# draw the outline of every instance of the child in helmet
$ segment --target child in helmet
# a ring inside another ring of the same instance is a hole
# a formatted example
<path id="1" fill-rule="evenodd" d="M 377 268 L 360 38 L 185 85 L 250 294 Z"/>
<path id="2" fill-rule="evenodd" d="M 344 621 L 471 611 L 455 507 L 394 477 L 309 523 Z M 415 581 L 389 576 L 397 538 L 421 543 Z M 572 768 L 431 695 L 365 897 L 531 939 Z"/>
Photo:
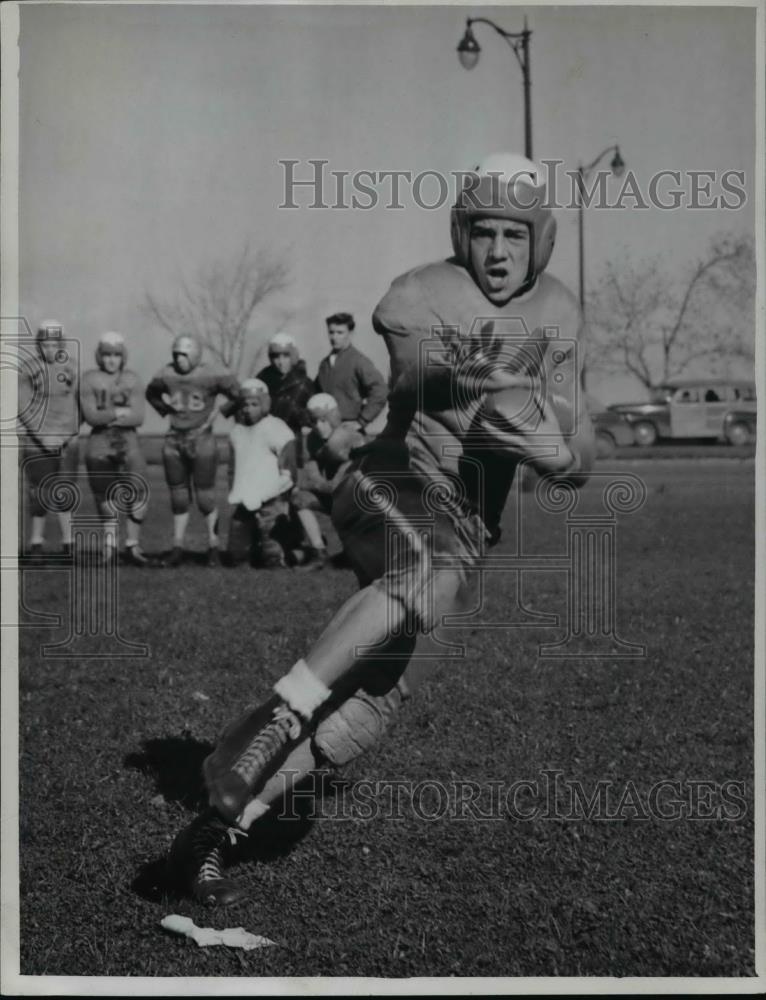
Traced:
<path id="1" fill-rule="evenodd" d="M 69 555 L 71 551 L 71 514 L 79 496 L 75 482 L 79 459 L 78 433 L 81 420 L 78 392 L 78 368 L 64 339 L 62 324 L 54 320 L 45 320 L 39 326 L 36 339 L 38 357 L 20 373 L 18 392 L 19 414 L 19 429 L 22 440 L 22 463 L 29 487 L 32 527 L 29 555 L 34 558 L 41 557 L 47 514 L 55 510 L 59 520 L 63 554 Z"/>
<path id="2" fill-rule="evenodd" d="M 92 429 L 86 447 L 85 459 L 92 491 L 99 511 L 105 523 L 105 562 L 116 558 L 118 535 L 118 500 L 126 509 L 127 519 L 124 562 L 140 567 L 148 566 L 149 562 L 140 549 L 140 533 L 148 503 L 148 490 L 146 464 L 138 441 L 137 428 L 143 423 L 145 411 L 144 388 L 136 373 L 126 368 L 127 352 L 123 336 L 116 332 L 106 332 L 99 339 L 96 350 L 97 368 L 84 373 L 80 389 L 80 401 L 83 417 Z"/>
<path id="3" fill-rule="evenodd" d="M 298 486 L 292 491 L 291 502 L 309 539 L 307 568 L 322 569 L 326 565 L 327 557 L 325 543 L 313 513 L 318 510 L 330 516 L 334 489 L 339 485 L 350 462 L 351 452 L 365 443 L 365 437 L 359 430 L 343 421 L 337 401 L 331 394 L 317 393 L 307 401 L 307 410 L 311 431 L 307 439 L 308 460 L 298 474 Z"/>
<path id="4" fill-rule="evenodd" d="M 235 423 L 230 432 L 230 486 L 229 503 L 234 506 L 230 527 L 228 552 L 230 563 L 236 564 L 249 555 L 252 563 L 265 567 L 285 566 L 287 562 L 285 552 L 289 545 L 290 525 L 288 498 L 294 483 L 294 434 L 285 422 L 269 413 L 271 401 L 267 386 L 258 379 L 247 379 L 241 384 L 235 414 Z"/>

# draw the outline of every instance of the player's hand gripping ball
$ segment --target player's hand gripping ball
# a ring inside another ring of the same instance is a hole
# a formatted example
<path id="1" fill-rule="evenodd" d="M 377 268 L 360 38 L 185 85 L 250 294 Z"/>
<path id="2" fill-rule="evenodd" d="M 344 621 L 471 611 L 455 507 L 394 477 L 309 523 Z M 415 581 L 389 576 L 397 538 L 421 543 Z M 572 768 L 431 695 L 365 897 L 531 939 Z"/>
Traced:
<path id="1" fill-rule="evenodd" d="M 488 394 L 478 416 L 480 429 L 493 445 L 512 456 L 529 460 L 534 469 L 540 474 L 564 472 L 572 466 L 573 457 L 563 437 L 559 423 L 550 404 L 534 386 L 514 387 L 497 390 Z"/>

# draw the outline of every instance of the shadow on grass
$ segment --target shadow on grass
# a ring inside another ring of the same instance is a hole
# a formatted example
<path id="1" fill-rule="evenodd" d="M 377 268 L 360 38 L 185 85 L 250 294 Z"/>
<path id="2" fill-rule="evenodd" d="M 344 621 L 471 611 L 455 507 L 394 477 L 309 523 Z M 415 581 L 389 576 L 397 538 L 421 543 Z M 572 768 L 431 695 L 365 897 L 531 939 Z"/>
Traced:
<path id="1" fill-rule="evenodd" d="M 197 740 L 187 733 L 178 736 L 151 739 L 144 742 L 141 751 L 127 755 L 124 761 L 125 766 L 150 776 L 166 801 L 180 803 L 194 815 L 207 806 L 202 776 L 202 763 L 213 748 L 210 744 Z M 307 792 L 313 787 L 320 797 L 324 794 L 334 794 L 331 783 L 323 781 L 318 784 L 310 778 L 299 785 L 252 826 L 246 838 L 238 838 L 236 847 L 229 851 L 229 860 L 233 866 L 242 863 L 267 863 L 288 855 L 312 829 L 316 810 L 315 802 Z M 177 889 L 168 882 L 165 855 L 142 864 L 130 887 L 147 901 L 157 902 L 180 897 Z"/>
<path id="2" fill-rule="evenodd" d="M 202 764 L 213 748 L 211 744 L 197 740 L 187 733 L 177 736 L 150 739 L 143 742 L 141 751 L 128 754 L 124 760 L 124 765 L 128 768 L 149 776 L 154 780 L 158 792 L 169 802 L 177 802 L 194 811 L 198 811 L 206 804 L 202 776 Z"/>

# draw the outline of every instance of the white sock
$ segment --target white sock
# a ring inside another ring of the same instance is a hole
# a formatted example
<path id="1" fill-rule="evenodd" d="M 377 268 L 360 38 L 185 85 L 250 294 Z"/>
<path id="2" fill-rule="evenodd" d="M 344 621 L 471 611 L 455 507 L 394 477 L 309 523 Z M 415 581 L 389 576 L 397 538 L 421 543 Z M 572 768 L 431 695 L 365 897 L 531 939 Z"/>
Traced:
<path id="1" fill-rule="evenodd" d="M 118 543 L 118 524 L 116 519 L 109 519 L 104 522 L 104 540 L 107 551 L 114 549 Z"/>
<path id="2" fill-rule="evenodd" d="M 46 520 L 45 516 L 33 516 L 32 521 L 32 534 L 30 544 L 33 545 L 42 545 L 44 541 L 45 522 Z"/>
<path id="3" fill-rule="evenodd" d="M 60 527 L 62 543 L 67 545 L 71 544 L 72 540 L 71 522 L 72 516 L 71 511 L 62 511 L 58 513 L 58 518 Z"/>
<path id="4" fill-rule="evenodd" d="M 189 511 L 174 515 L 174 546 L 178 547 L 182 547 L 189 518 Z"/>
<path id="5" fill-rule="evenodd" d="M 269 805 L 256 798 L 251 800 L 237 819 L 236 822 L 239 828 L 246 831 L 254 822 L 268 811 Z"/>
<path id="6" fill-rule="evenodd" d="M 139 543 L 141 524 L 129 518 L 126 524 L 126 548 L 131 548 L 136 547 Z"/>
<path id="7" fill-rule="evenodd" d="M 219 543 L 217 532 L 218 518 L 218 514 L 217 509 L 206 515 L 206 522 L 208 530 L 208 535 L 209 547 L 218 547 Z"/>
<path id="8" fill-rule="evenodd" d="M 278 680 L 274 686 L 274 691 L 296 712 L 303 716 L 306 720 L 310 720 L 318 708 L 329 698 L 331 691 L 323 682 L 312 673 L 304 660 L 299 660 L 288 673 Z"/>

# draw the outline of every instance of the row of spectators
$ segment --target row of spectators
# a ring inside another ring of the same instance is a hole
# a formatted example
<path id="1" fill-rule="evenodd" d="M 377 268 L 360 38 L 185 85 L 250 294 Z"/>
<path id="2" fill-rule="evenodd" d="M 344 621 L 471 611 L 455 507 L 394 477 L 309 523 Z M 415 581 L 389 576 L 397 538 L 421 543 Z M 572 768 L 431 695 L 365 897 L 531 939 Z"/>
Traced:
<path id="1" fill-rule="evenodd" d="M 124 561 L 140 566 L 155 563 L 140 548 L 140 533 L 150 501 L 146 467 L 137 432 L 145 417 L 145 399 L 169 424 L 163 447 L 163 465 L 170 496 L 174 525 L 173 546 L 161 565 L 179 566 L 184 559 L 184 542 L 193 499 L 208 524 L 207 564 L 219 564 L 219 515 L 214 494 L 219 455 L 212 429 L 218 413 L 232 419 L 229 501 L 233 508 L 226 550 L 231 563 L 246 558 L 262 566 L 294 564 L 317 570 L 327 563 L 326 545 L 315 512 L 329 513 L 332 492 L 353 450 L 363 445 L 368 427 L 384 407 L 388 388 L 372 361 L 353 346 L 354 318 L 341 312 L 326 319 L 330 350 L 312 381 L 293 339 L 285 333 L 274 336 L 268 346 L 269 364 L 241 385 L 233 375 L 206 361 L 196 338 L 182 334 L 173 341 L 171 361 L 154 376 L 145 391 L 137 374 L 127 367 L 127 348 L 123 336 L 112 331 L 101 336 L 96 351 L 97 366 L 80 377 L 65 349 L 61 324 L 45 321 L 38 332 L 39 365 L 22 373 L 19 390 L 24 466 L 30 490 L 32 525 L 29 556 L 41 557 L 47 514 L 54 508 L 58 514 L 65 553 L 71 548 L 71 509 L 66 490 L 57 489 L 55 507 L 46 502 L 52 483 L 59 487 L 75 475 L 79 460 L 79 433 L 82 422 L 90 426 L 84 457 L 96 503 L 104 523 L 104 561 L 117 560 L 120 513 L 127 513 Z"/>

